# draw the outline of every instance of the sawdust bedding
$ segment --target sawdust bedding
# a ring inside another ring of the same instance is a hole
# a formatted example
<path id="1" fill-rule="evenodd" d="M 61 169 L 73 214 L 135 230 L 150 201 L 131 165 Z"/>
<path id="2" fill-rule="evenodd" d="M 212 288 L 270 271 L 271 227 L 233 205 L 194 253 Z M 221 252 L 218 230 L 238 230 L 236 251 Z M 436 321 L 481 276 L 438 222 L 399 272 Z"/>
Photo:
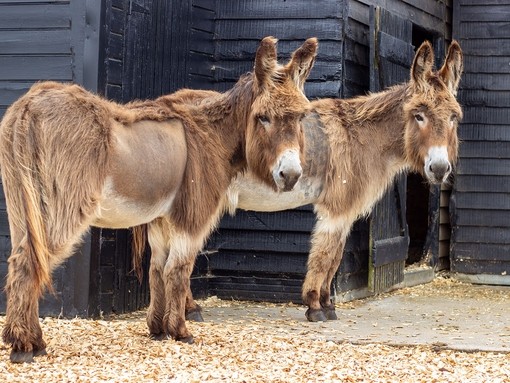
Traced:
<path id="1" fill-rule="evenodd" d="M 339 343 L 317 338 L 316 334 L 305 330 L 296 332 L 302 322 L 271 318 L 255 320 L 234 319 L 219 323 L 189 323 L 189 328 L 195 336 L 195 345 L 182 344 L 172 340 L 154 341 L 148 338 L 144 311 L 131 314 L 114 316 L 97 320 L 43 318 L 41 323 L 48 346 L 48 355 L 36 358 L 34 363 L 18 365 L 8 362 L 9 348 L 5 345 L 0 345 L 0 382 L 7 382 L 493 382 L 510 382 L 510 354 L 483 352 L 463 352 L 428 346 L 391 346 L 383 344 L 369 344 Z M 399 290 L 396 294 L 437 294 L 438 288 L 448 289 L 451 294 L 462 293 L 459 284 L 442 278 L 430 284 Z M 222 301 L 213 298 L 200 302 L 204 307 L 236 305 L 241 306 L 251 303 Z M 3 327 L 4 317 L 0 317 L 0 327 Z M 257 304 L 262 308 L 274 306 Z M 357 305 L 353 302 L 344 305 Z"/>

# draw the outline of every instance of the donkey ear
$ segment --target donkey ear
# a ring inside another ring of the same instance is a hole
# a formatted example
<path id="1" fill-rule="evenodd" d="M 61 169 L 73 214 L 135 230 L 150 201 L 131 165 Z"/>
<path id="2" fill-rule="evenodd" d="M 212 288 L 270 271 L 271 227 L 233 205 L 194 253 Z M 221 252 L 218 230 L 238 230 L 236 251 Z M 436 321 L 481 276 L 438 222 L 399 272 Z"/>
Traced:
<path id="1" fill-rule="evenodd" d="M 411 69 L 411 80 L 415 82 L 418 86 L 422 86 L 427 84 L 428 77 L 432 72 L 434 61 L 434 55 L 432 47 L 429 41 L 424 41 L 417 51 L 414 58 Z"/>
<path id="2" fill-rule="evenodd" d="M 451 44 L 448 51 L 447 56 L 444 63 L 442 67 L 437 73 L 447 86 L 452 93 L 456 96 L 460 81 L 463 68 L 463 56 L 462 51 L 458 42 L 454 40 Z"/>
<path id="3" fill-rule="evenodd" d="M 269 83 L 278 66 L 277 61 L 277 53 L 276 49 L 277 39 L 273 37 L 269 36 L 263 39 L 260 44 L 257 50 L 256 54 L 254 70 L 255 76 L 258 85 L 262 90 Z"/>
<path id="4" fill-rule="evenodd" d="M 285 67 L 287 72 L 295 83 L 298 88 L 302 90 L 304 89 L 304 84 L 314 64 L 318 47 L 318 42 L 317 38 L 309 38 L 304 42 L 302 46 L 293 53 L 290 61 Z"/>

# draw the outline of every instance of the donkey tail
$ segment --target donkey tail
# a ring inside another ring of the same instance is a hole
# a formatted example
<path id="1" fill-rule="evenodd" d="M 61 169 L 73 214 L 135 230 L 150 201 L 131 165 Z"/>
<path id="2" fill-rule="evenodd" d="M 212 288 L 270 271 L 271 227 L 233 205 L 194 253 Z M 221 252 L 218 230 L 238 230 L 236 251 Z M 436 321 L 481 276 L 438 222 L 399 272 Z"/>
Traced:
<path id="1" fill-rule="evenodd" d="M 44 223 L 43 200 L 44 194 L 38 170 L 37 155 L 38 149 L 34 143 L 34 130 L 38 123 L 33 119 L 29 110 L 29 101 L 20 100 L 8 110 L 0 128 L 0 143 L 2 176 L 8 209 L 10 224 L 19 229 L 23 236 L 20 243 L 12 245 L 19 246 L 12 251 L 19 252 L 22 248 L 26 256 L 27 266 L 32 270 L 35 284 L 41 289 L 36 293 L 40 294 L 47 287 L 49 291 L 53 291 L 51 275 L 50 256 L 46 228 Z"/>
<path id="2" fill-rule="evenodd" d="M 143 278 L 142 263 L 144 252 L 146 247 L 147 239 L 147 235 L 148 225 L 144 224 L 138 226 L 132 227 L 132 257 L 133 269 L 140 283 Z"/>

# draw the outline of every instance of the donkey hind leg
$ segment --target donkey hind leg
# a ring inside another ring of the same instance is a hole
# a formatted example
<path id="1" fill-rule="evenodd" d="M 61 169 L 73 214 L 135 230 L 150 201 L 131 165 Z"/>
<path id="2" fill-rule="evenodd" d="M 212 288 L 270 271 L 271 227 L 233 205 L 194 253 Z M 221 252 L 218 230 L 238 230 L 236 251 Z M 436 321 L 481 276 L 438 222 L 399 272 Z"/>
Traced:
<path id="1" fill-rule="evenodd" d="M 190 286 L 188 283 L 187 288 L 186 296 L 185 311 L 185 319 L 189 321 L 198 322 L 204 322 L 202 314 L 202 309 L 194 300 Z"/>
<path id="2" fill-rule="evenodd" d="M 190 290 L 190 278 L 196 256 L 203 244 L 203 238 L 194 238 L 184 233 L 177 233 L 172 236 L 170 251 L 164 270 L 166 305 L 164 319 L 163 321 L 166 334 L 177 340 L 188 343 L 193 343 L 193 337 L 186 327 L 185 318 L 186 301 Z"/>
<path id="3" fill-rule="evenodd" d="M 5 290 L 7 299 L 6 319 L 2 335 L 4 342 L 13 345 L 10 357 L 11 361 L 16 363 L 33 361 L 33 357 L 46 354 L 46 344 L 42 337 L 42 330 L 39 323 L 38 301 L 43 293 L 43 287 L 36 279 L 34 265 L 27 255 L 25 239 L 21 240 L 18 239 L 24 235 L 11 224 L 11 239 L 13 246 L 13 250 L 8 262 L 8 272 Z M 51 250 L 51 258 L 49 264 L 50 272 L 64 260 L 72 255 L 72 250 L 88 227 L 77 229 L 77 234 L 65 244 L 58 247 L 58 250 Z"/>
<path id="4" fill-rule="evenodd" d="M 147 314 L 147 323 L 151 338 L 159 340 L 165 339 L 166 335 L 163 326 L 163 318 L 165 310 L 166 301 L 165 296 L 165 286 L 163 277 L 165 264 L 169 253 L 169 240 L 170 230 L 165 227 L 165 222 L 159 219 L 152 222 L 148 225 L 148 239 L 151 249 L 151 254 L 149 274 L 150 298 L 150 302 Z"/>
<path id="5" fill-rule="evenodd" d="M 46 344 L 42 337 L 42 330 L 39 323 L 38 312 L 38 300 L 41 294 L 42 286 L 38 286 L 34 276 L 33 266 L 29 261 L 22 247 L 17 246 L 9 258 L 8 275 L 5 290 L 7 301 L 6 321 L 3 330 L 2 335 L 4 342 L 12 345 L 10 360 L 15 363 L 32 362 L 35 355 L 45 353 Z"/>
<path id="6" fill-rule="evenodd" d="M 330 298 L 330 287 L 331 281 L 334 275 L 333 267 L 337 268 L 342 256 L 345 241 L 348 231 L 344 220 L 340 218 L 330 218 L 329 217 L 319 219 L 314 230 L 310 255 L 308 261 L 308 267 L 302 291 L 304 304 L 309 307 L 305 314 L 308 320 L 314 322 L 327 320 L 329 315 L 334 320 L 334 305 L 332 305 Z M 333 308 L 333 314 L 330 313 Z"/>

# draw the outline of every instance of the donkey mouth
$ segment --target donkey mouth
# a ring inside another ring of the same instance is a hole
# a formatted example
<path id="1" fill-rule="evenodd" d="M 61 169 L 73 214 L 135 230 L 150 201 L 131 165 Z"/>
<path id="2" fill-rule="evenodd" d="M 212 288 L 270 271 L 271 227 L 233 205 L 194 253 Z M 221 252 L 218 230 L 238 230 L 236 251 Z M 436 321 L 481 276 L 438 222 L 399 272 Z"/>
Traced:
<path id="1" fill-rule="evenodd" d="M 278 190 L 286 192 L 292 190 L 302 174 L 302 168 L 300 162 L 299 153 L 294 150 L 288 150 L 282 154 L 277 162 L 277 166 L 274 167 L 272 173 L 274 181 Z"/>

